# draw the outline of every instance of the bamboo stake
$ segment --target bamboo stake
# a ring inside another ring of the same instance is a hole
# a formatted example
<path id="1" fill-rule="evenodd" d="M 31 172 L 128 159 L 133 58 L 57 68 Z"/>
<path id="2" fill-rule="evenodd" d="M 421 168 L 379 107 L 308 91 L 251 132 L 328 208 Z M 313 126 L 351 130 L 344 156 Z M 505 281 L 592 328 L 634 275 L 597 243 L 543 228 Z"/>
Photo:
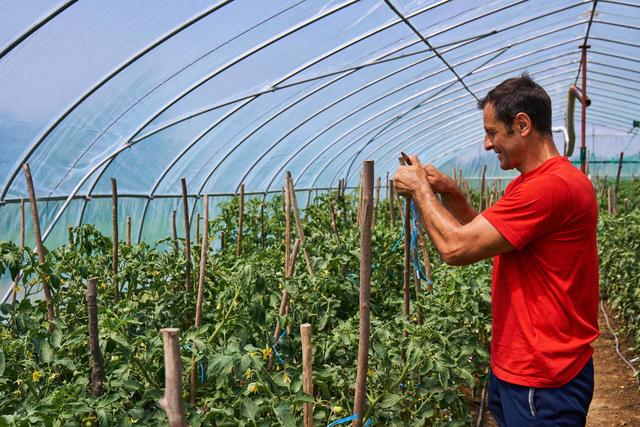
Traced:
<path id="1" fill-rule="evenodd" d="M 113 284 L 116 290 L 118 290 L 117 284 L 118 266 L 119 261 L 118 252 L 119 237 L 118 236 L 118 203 L 117 184 L 116 179 L 112 177 L 111 179 L 112 195 L 112 236 L 113 240 L 112 261 L 112 266 Z M 116 297 L 117 299 L 118 293 L 116 291 Z"/>
<path id="2" fill-rule="evenodd" d="M 45 255 L 45 249 L 42 242 L 37 204 L 31 171 L 28 163 L 24 163 L 23 168 L 31 205 L 35 241 L 40 267 L 44 266 L 46 262 Z M 53 330 L 53 320 L 55 319 L 55 315 L 52 296 L 48 277 L 43 277 L 43 287 L 47 308 L 47 316 L 49 323 L 48 330 L 50 334 Z"/>
<path id="3" fill-rule="evenodd" d="M 238 235 L 237 242 L 236 255 L 239 257 L 242 253 L 243 233 L 244 213 L 244 185 L 243 182 L 240 186 L 239 205 Z"/>
<path id="4" fill-rule="evenodd" d="M 330 213 L 331 226 L 332 230 L 336 237 L 337 242 L 340 243 L 340 237 L 337 229 L 336 218 L 334 207 L 331 198 L 329 198 L 329 202 L 328 202 Z"/>
<path id="5" fill-rule="evenodd" d="M 479 206 L 479 210 L 482 211 L 483 209 L 483 202 L 485 197 L 486 189 L 486 173 L 487 167 L 485 163 L 483 166 L 481 182 L 480 197 Z M 484 206 L 485 208 L 488 206 Z"/>
<path id="6" fill-rule="evenodd" d="M 307 217 L 307 211 L 309 207 L 311 198 L 311 194 L 312 190 L 310 189 L 309 191 L 308 189 L 306 202 L 305 209 L 305 216 L 304 214 L 305 220 Z"/>
<path id="7" fill-rule="evenodd" d="M 177 255 L 179 251 L 178 241 L 177 234 L 177 212 L 174 208 L 174 210 L 172 210 L 172 240 L 174 248 L 175 254 Z"/>
<path id="8" fill-rule="evenodd" d="M 357 427 L 362 426 L 366 405 L 366 390 L 368 367 L 368 360 L 370 333 L 370 301 L 371 285 L 370 281 L 371 273 L 371 240 L 372 236 L 371 229 L 372 224 L 373 196 L 374 162 L 367 159 L 364 163 L 363 183 L 364 197 L 363 203 L 364 211 L 364 219 L 360 231 L 360 278 L 359 307 L 360 311 L 359 332 L 358 363 L 356 377 L 354 405 L 354 413 L 359 416 L 352 424 Z"/>
<path id="9" fill-rule="evenodd" d="M 163 339 L 164 351 L 165 381 L 165 389 L 164 396 L 160 399 L 159 403 L 166 413 L 171 427 L 186 427 L 187 425 L 184 409 L 184 403 L 182 399 L 182 365 L 180 357 L 179 342 L 179 329 L 175 328 L 165 328 L 160 330 Z"/>
<path id="10" fill-rule="evenodd" d="M 196 329 L 200 327 L 202 314 L 201 316 L 203 296 L 206 272 L 206 261 L 208 245 L 208 227 L 205 226 L 203 230 L 202 236 L 200 260 L 199 277 L 194 325 Z M 191 387 L 190 392 L 190 403 L 195 405 L 197 382 L 196 355 L 195 356 L 196 347 L 195 343 L 192 343 L 192 367 L 190 379 L 190 383 Z M 204 195 L 203 210 L 204 208 L 204 224 L 208 224 L 208 195 Z"/>
<path id="11" fill-rule="evenodd" d="M 191 250 L 190 233 L 189 212 L 189 208 L 187 198 L 187 189 L 186 178 L 182 177 L 181 179 L 182 193 L 182 198 L 184 214 L 185 239 L 185 243 L 184 254 L 186 263 L 185 272 L 185 288 L 188 292 L 192 292 L 191 277 Z"/>
<path id="12" fill-rule="evenodd" d="M 403 315 L 407 321 L 409 320 L 410 312 L 410 289 L 409 285 L 411 269 L 410 253 L 411 249 L 411 199 L 406 196 L 405 201 L 404 228 L 404 257 L 403 280 Z M 403 336 L 407 338 L 408 334 L 406 329 L 403 329 Z"/>
<path id="13" fill-rule="evenodd" d="M 430 291 L 432 290 L 431 279 L 431 271 L 428 244 L 426 237 L 421 228 L 422 227 L 418 227 L 418 235 L 422 253 L 423 255 L 423 262 L 425 270 L 425 277 L 427 281 L 427 290 Z"/>
<path id="14" fill-rule="evenodd" d="M 20 260 L 22 260 L 23 253 L 25 244 L 25 210 L 24 199 L 20 198 L 20 227 L 19 231 L 20 239 Z M 12 292 L 12 303 L 15 303 L 17 297 L 18 283 L 22 275 L 21 271 L 16 278 L 13 283 Z"/>
<path id="15" fill-rule="evenodd" d="M 624 152 L 621 152 L 620 154 L 617 171 L 615 185 L 615 189 L 614 196 L 618 197 L 617 196 L 617 193 L 619 188 L 619 184 L 621 172 L 623 164 Z"/>
<path id="16" fill-rule="evenodd" d="M 92 363 L 91 388 L 93 397 L 99 397 L 102 393 L 104 378 L 104 359 L 99 344 L 98 316 L 97 301 L 97 278 L 88 278 L 87 285 L 86 297 L 88 313 L 88 329 Z"/>
<path id="17" fill-rule="evenodd" d="M 264 217 L 264 210 L 265 206 L 264 203 L 264 199 L 260 206 L 260 236 L 261 248 L 265 249 L 265 236 Z"/>
<path id="18" fill-rule="evenodd" d="M 196 219 L 195 236 L 196 242 L 199 242 L 200 240 L 200 225 L 201 217 L 199 211 L 196 215 Z"/>
<path id="19" fill-rule="evenodd" d="M 291 201 L 289 184 L 289 180 L 291 176 L 290 172 L 288 170 L 285 175 L 284 197 L 285 199 L 285 248 L 284 271 L 285 275 L 287 274 L 289 267 L 289 263 L 291 244 Z"/>
<path id="20" fill-rule="evenodd" d="M 300 325 L 300 329 L 302 344 L 303 379 L 303 391 L 310 396 L 313 396 L 312 365 L 312 354 L 311 331 L 311 325 L 307 323 Z M 304 427 L 313 427 L 313 404 L 307 401 L 304 405 Z"/>
<path id="21" fill-rule="evenodd" d="M 127 216 L 126 221 L 126 245 L 127 247 L 131 247 L 131 216 Z"/>
<path id="22" fill-rule="evenodd" d="M 362 222 L 362 205 L 363 195 L 362 186 L 363 174 L 361 170 L 360 177 L 360 181 L 358 187 L 358 196 L 357 217 L 357 224 L 360 226 Z"/>
<path id="23" fill-rule="evenodd" d="M 394 184 L 393 179 L 389 179 L 389 196 L 388 200 L 390 215 L 390 220 L 391 228 L 395 228 L 395 216 L 394 201 L 393 203 L 394 197 Z"/>
<path id="24" fill-rule="evenodd" d="M 224 230 L 222 232 L 221 230 L 220 239 L 221 251 L 224 251 L 225 247 L 225 236 L 226 234 Z"/>
<path id="25" fill-rule="evenodd" d="M 373 214 L 373 221 L 372 223 L 374 227 L 375 225 L 377 216 L 377 212 L 379 203 L 381 184 L 381 178 L 379 175 L 377 178 L 375 201 L 375 202 Z"/>
<path id="26" fill-rule="evenodd" d="M 293 276 L 295 264 L 301 243 L 301 239 L 296 239 L 294 243 L 293 252 L 292 250 L 291 258 L 288 263 L 288 268 L 285 274 L 285 280 Z M 288 311 L 289 298 L 286 286 L 283 286 L 281 302 L 279 309 L 279 317 L 284 316 Z M 281 326 L 279 320 L 277 320 L 274 332 L 274 345 L 277 341 L 281 332 Z M 269 371 L 273 369 L 273 354 L 270 355 L 267 367 Z"/>
<path id="27" fill-rule="evenodd" d="M 291 199 L 291 205 L 293 209 L 295 223 L 297 231 L 298 237 L 300 241 L 302 247 L 303 257 L 304 257 L 308 273 L 312 276 L 314 276 L 314 273 L 310 257 L 307 250 L 305 246 L 305 239 L 303 227 L 300 218 L 300 216 L 297 204 L 297 199 L 293 182 L 294 181 L 289 177 L 288 183 L 289 187 L 289 191 Z"/>
<path id="28" fill-rule="evenodd" d="M 386 180 L 385 197 L 388 201 L 389 197 L 390 182 L 389 179 L 389 172 L 387 172 L 386 175 Z"/>

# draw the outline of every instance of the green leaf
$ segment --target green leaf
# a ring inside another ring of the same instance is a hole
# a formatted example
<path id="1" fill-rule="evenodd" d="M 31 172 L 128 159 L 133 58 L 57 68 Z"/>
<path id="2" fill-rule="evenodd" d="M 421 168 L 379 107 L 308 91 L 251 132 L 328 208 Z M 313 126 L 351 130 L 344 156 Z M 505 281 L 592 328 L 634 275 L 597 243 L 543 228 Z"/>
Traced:
<path id="1" fill-rule="evenodd" d="M 250 420 L 255 420 L 258 414 L 259 407 L 254 401 L 249 398 L 245 398 L 242 402 L 242 408 L 241 412 L 242 416 Z"/>
<path id="2" fill-rule="evenodd" d="M 53 357 L 53 352 L 48 342 L 49 341 L 43 340 L 40 345 L 40 358 L 43 363 L 48 363 L 52 361 Z"/>
<path id="3" fill-rule="evenodd" d="M 378 405 L 381 408 L 385 409 L 389 409 L 395 407 L 402 399 L 402 395 L 387 393 L 383 398 Z"/>
<path id="4" fill-rule="evenodd" d="M 51 343 L 51 344 L 54 348 L 58 348 L 60 346 L 62 339 L 63 336 L 62 331 L 60 328 L 56 327 L 53 332 L 50 339 Z"/>
<path id="5" fill-rule="evenodd" d="M 275 413 L 282 426 L 287 427 L 295 427 L 296 425 L 295 419 L 293 417 L 287 404 L 282 404 L 277 407 L 273 409 Z"/>
<path id="6" fill-rule="evenodd" d="M 75 365 L 73 361 L 71 359 L 67 358 L 60 358 L 62 359 L 58 359 L 57 358 L 53 365 L 58 365 L 63 366 L 69 370 L 73 371 L 74 369 L 75 371 Z"/>
<path id="7" fill-rule="evenodd" d="M 233 357 L 228 355 L 224 355 L 216 354 L 209 358 L 208 375 L 209 376 L 229 375 L 233 369 Z"/>

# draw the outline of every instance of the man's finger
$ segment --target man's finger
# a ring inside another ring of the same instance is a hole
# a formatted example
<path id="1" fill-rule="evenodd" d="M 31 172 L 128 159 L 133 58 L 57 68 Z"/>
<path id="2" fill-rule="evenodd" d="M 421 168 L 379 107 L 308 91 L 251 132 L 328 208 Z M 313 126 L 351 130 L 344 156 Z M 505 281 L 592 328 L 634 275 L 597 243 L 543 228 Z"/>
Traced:
<path id="1" fill-rule="evenodd" d="M 419 159 L 417 155 L 410 155 L 409 157 L 412 163 L 412 165 L 420 165 L 420 163 Z"/>

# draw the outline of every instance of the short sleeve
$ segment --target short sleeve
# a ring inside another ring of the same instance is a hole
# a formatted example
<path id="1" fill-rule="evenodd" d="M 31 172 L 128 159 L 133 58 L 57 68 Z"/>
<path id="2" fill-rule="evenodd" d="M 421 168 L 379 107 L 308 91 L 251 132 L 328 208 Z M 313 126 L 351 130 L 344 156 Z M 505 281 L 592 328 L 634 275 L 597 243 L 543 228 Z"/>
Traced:
<path id="1" fill-rule="evenodd" d="M 572 196 L 568 186 L 562 178 L 554 175 L 542 175 L 523 182 L 514 188 L 495 204 L 482 212 L 483 216 L 518 250 L 564 223 L 568 216 L 572 206 Z"/>

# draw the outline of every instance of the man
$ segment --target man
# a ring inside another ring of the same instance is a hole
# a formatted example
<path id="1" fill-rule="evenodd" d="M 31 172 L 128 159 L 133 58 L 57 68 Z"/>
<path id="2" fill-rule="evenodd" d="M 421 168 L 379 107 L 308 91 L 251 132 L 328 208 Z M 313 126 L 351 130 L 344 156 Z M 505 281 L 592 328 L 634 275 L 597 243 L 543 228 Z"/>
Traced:
<path id="1" fill-rule="evenodd" d="M 597 206 L 593 187 L 585 176 L 557 151 L 552 138 L 551 123 L 551 101 L 545 90 L 524 74 L 520 77 L 508 79 L 493 89 L 478 103 L 483 112 L 485 133 L 484 148 L 496 152 L 502 170 L 516 169 L 521 173 L 506 189 L 503 198 L 480 214 L 470 207 L 454 181 L 430 165 L 421 165 L 416 157 L 412 157 L 412 166 L 400 166 L 393 180 L 399 192 L 413 197 L 423 222 L 444 262 L 453 265 L 465 265 L 493 256 L 491 371 L 489 399 L 490 410 L 501 426 L 584 426 L 593 393 L 592 342 L 598 337 L 598 264 L 596 242 Z M 435 195 L 440 193 L 442 202 Z"/>

